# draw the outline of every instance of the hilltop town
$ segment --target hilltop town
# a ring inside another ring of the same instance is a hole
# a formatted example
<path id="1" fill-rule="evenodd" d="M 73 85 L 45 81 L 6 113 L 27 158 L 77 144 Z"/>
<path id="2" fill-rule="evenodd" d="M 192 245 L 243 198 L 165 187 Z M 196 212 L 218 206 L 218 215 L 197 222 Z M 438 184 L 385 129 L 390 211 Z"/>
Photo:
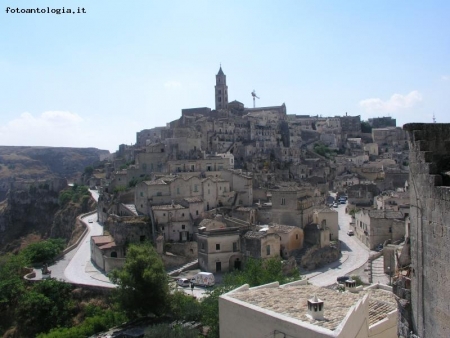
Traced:
<path id="1" fill-rule="evenodd" d="M 214 273 L 239 268 L 248 257 L 259 258 L 275 257 L 292 258 L 303 268 L 316 268 L 340 258 L 338 207 L 345 203 L 345 212 L 353 216 L 352 233 L 370 250 L 402 241 L 409 221 L 408 168 L 408 142 L 406 133 L 391 116 L 361 121 L 360 116 L 341 115 L 328 117 L 288 114 L 287 105 L 247 108 L 239 101 L 230 101 L 225 72 L 219 68 L 214 87 L 215 109 L 204 107 L 182 109 L 180 118 L 161 127 L 137 131 L 135 145 L 121 145 L 111 161 L 93 172 L 88 185 L 99 190 L 98 219 L 108 231 L 108 235 L 92 239 L 95 250 L 94 262 L 107 272 L 123 263 L 125 256 L 124 244 L 151 239 L 156 244 L 168 267 L 182 265 L 197 258 L 200 269 Z"/>

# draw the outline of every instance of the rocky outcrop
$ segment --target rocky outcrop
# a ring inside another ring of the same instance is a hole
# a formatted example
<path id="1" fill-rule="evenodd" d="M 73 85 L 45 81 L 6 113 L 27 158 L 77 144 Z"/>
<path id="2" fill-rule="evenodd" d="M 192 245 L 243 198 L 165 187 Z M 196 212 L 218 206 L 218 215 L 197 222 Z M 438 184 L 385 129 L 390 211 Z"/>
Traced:
<path id="1" fill-rule="evenodd" d="M 332 245 L 321 248 L 316 245 L 311 248 L 302 256 L 301 261 L 301 267 L 308 270 L 311 270 L 325 265 L 337 261 L 340 257 L 340 253 L 341 255 L 340 249 L 336 246 L 332 246 Z"/>
<path id="2" fill-rule="evenodd" d="M 36 234 L 35 239 L 44 238 L 64 238 L 69 242 L 72 237 L 74 232 L 78 233 L 76 225 L 76 217 L 82 213 L 95 209 L 95 201 L 92 200 L 88 205 L 83 206 L 77 203 L 68 203 L 62 210 L 58 200 L 59 191 L 54 191 L 50 189 L 45 185 L 39 186 L 31 186 L 27 189 L 11 189 L 7 195 L 7 199 L 0 203 L 0 251 L 5 252 L 18 250 L 22 243 L 22 239 L 31 234 Z"/>
<path id="3" fill-rule="evenodd" d="M 0 201 L 5 199 L 6 195 L 12 184 L 19 181 L 28 180 L 36 180 L 60 178 L 70 179 L 82 173 L 86 167 L 98 162 L 104 157 L 109 155 L 109 151 L 92 148 L 26 147 L 0 146 Z"/>

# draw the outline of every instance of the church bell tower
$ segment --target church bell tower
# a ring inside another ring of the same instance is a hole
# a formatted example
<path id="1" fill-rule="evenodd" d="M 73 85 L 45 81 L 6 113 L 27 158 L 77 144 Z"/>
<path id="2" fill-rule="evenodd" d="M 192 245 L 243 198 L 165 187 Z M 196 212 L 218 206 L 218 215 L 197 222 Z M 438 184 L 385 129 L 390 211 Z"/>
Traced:
<path id="1" fill-rule="evenodd" d="M 228 88 L 226 84 L 226 76 L 223 72 L 221 66 L 217 75 L 216 74 L 215 96 L 215 109 L 217 110 L 222 109 L 226 109 L 228 106 Z"/>

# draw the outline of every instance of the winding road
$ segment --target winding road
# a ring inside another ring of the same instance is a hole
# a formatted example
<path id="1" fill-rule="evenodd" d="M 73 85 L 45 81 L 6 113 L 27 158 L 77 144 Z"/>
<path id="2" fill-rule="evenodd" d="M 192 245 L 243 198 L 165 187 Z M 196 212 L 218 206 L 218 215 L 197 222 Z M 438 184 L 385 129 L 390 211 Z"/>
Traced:
<path id="1" fill-rule="evenodd" d="M 347 204 L 340 204 L 337 209 L 338 213 L 339 229 L 339 238 L 341 242 L 341 249 L 342 255 L 339 261 L 335 262 L 315 271 L 304 275 L 313 284 L 319 286 L 328 286 L 336 283 L 337 277 L 350 274 L 353 271 L 359 268 L 367 262 L 370 253 L 369 249 L 356 239 L 356 236 L 348 236 L 347 232 L 350 228 L 351 216 L 346 213 L 345 211 Z"/>
<path id="2" fill-rule="evenodd" d="M 108 277 L 100 270 L 93 265 L 90 258 L 90 240 L 91 236 L 103 235 L 103 228 L 97 221 L 97 216 L 95 212 L 94 214 L 89 214 L 81 218 L 87 227 L 87 231 L 77 247 L 69 252 L 51 266 L 49 266 L 52 278 L 54 278 L 77 284 L 92 285 L 96 286 L 113 288 L 115 285 L 109 281 Z M 97 190 L 90 190 L 91 195 L 97 203 L 99 196 Z M 41 279 L 42 274 L 40 269 L 35 269 L 36 275 L 35 279 Z"/>

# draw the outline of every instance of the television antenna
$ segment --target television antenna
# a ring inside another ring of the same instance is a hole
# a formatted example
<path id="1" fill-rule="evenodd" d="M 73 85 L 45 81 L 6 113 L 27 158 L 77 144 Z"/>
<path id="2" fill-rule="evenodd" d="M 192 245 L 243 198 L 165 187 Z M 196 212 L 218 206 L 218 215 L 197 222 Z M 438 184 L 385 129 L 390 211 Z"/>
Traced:
<path id="1" fill-rule="evenodd" d="M 256 93 L 254 89 L 251 94 L 253 98 L 253 108 L 255 108 L 255 98 L 261 99 L 256 95 Z"/>

